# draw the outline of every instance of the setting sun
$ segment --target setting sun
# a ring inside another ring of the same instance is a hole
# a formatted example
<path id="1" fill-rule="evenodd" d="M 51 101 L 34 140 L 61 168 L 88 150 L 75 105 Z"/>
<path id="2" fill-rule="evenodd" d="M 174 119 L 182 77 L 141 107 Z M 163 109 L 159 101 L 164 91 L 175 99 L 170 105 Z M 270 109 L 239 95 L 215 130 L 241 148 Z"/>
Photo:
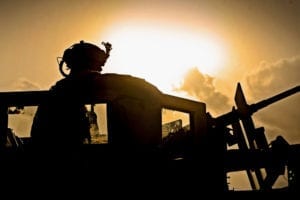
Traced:
<path id="1" fill-rule="evenodd" d="M 152 83 L 164 91 L 170 91 L 173 85 L 179 83 L 186 71 L 191 68 L 196 67 L 204 74 L 217 75 L 218 73 L 224 65 L 225 51 L 219 42 L 214 38 L 204 35 L 197 35 L 187 32 L 172 30 L 167 30 L 155 28 L 138 27 L 117 28 L 107 35 L 109 37 L 103 37 L 113 44 L 113 51 L 109 63 L 110 66 L 104 70 L 111 71 L 117 71 L 121 73 L 129 74 L 143 78 Z"/>

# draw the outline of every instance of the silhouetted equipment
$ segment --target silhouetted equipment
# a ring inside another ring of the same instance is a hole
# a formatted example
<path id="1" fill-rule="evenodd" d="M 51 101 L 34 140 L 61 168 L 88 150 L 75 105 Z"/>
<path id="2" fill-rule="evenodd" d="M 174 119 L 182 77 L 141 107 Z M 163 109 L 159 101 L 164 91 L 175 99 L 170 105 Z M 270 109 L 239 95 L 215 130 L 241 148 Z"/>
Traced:
<path id="1" fill-rule="evenodd" d="M 97 114 L 94 109 L 95 105 L 93 103 L 91 106 L 90 104 L 91 110 L 89 111 L 87 111 L 87 115 L 89 120 L 90 128 L 90 135 L 91 137 L 89 143 L 98 143 L 97 139 L 100 135 L 100 132 L 98 123 L 97 119 L 98 120 Z"/>
<path id="2" fill-rule="evenodd" d="M 216 118 L 217 124 L 232 125 L 233 134 L 232 136 L 235 140 L 239 148 L 239 151 L 229 151 L 225 154 L 229 157 L 233 155 L 241 154 L 226 161 L 225 169 L 229 171 L 234 171 L 240 167 L 246 170 L 251 186 L 255 190 L 259 189 L 266 190 L 270 190 L 275 182 L 278 176 L 284 174 L 284 167 L 287 163 L 288 159 L 289 147 L 292 152 L 294 146 L 290 146 L 282 137 L 278 137 L 275 141 L 272 142 L 272 146 L 270 149 L 265 135 L 263 127 L 255 128 L 251 115 L 257 111 L 271 104 L 296 93 L 300 91 L 300 86 L 295 87 L 272 97 L 252 105 L 248 105 L 245 98 L 240 83 L 237 87 L 235 98 L 237 109 L 233 108 L 233 111 Z M 262 171 L 263 167 L 266 172 L 266 176 L 264 179 Z M 256 181 L 253 179 L 255 179 L 251 171 L 255 171 Z M 243 133 L 240 122 L 241 120 L 245 133 Z M 232 141 L 230 145 L 234 144 Z"/>
<path id="3" fill-rule="evenodd" d="M 155 160 L 164 163 L 170 159 L 174 166 L 188 165 L 176 172 L 178 177 L 181 171 L 181 177 L 188 176 L 207 183 L 209 188 L 213 187 L 218 191 L 230 191 L 227 184 L 228 173 L 246 170 L 252 190 L 270 191 L 278 176 L 284 174 L 286 166 L 289 171 L 289 186 L 285 189 L 295 191 L 300 189 L 299 167 L 300 159 L 300 145 L 291 145 L 280 135 L 269 145 L 263 127 L 256 128 L 252 119 L 252 114 L 265 107 L 298 92 L 300 87 L 296 87 L 254 104 L 248 105 L 240 84 L 238 84 L 235 96 L 236 106 L 229 112 L 217 117 L 213 117 L 207 112 L 205 103 L 168 95 L 161 92 L 154 86 L 142 79 L 126 75 L 110 74 L 103 74 L 101 79 L 102 85 L 98 93 L 92 96 L 80 97 L 81 103 L 93 105 L 103 102 L 107 107 L 107 118 L 108 144 L 86 144 L 84 150 L 83 159 L 87 159 L 89 164 L 94 164 L 97 159 L 101 160 L 110 150 L 115 151 L 108 156 L 117 155 L 117 158 L 124 159 L 126 164 L 130 158 L 139 159 L 151 159 L 152 167 Z M 8 115 L 13 113 L 11 108 L 23 108 L 27 106 L 35 106 L 48 99 L 50 94 L 46 91 L 26 91 L 22 92 L 0 92 L 0 142 L 2 155 L 7 153 L 7 138 L 13 138 L 8 125 Z M 189 117 L 189 125 L 183 126 L 183 120 L 179 118 L 162 126 L 162 108 L 187 113 Z M 30 138 L 20 138 L 24 143 L 23 152 L 30 148 Z M 91 122 L 97 126 L 97 115 L 91 115 Z M 233 145 L 237 145 L 238 149 L 228 149 Z M 92 105 L 90 114 L 95 113 Z M 136 153 L 132 158 L 131 153 Z M 168 130 L 170 134 L 166 136 Z"/>

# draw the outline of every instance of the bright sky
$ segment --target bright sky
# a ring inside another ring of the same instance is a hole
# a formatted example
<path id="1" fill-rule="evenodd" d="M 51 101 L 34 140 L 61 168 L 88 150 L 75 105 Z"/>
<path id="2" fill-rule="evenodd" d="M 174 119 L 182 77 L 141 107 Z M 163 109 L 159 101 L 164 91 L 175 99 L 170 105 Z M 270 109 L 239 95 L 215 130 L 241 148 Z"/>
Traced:
<path id="1" fill-rule="evenodd" d="M 129 74 L 144 78 L 157 86 L 165 92 L 170 92 L 173 84 L 179 83 L 190 67 L 197 67 L 201 72 L 212 75 L 218 75 L 225 65 L 226 52 L 224 47 L 220 41 L 211 35 L 206 35 L 202 33 L 197 34 L 176 28 L 162 28 L 156 29 L 154 24 L 147 26 L 139 25 L 136 21 L 135 23 L 113 27 L 106 38 L 114 44 L 114 50 L 109 62 L 109 66 L 103 70 L 109 72 L 129 73 Z"/>
<path id="2" fill-rule="evenodd" d="M 207 110 L 217 115 L 231 110 L 236 83 L 240 81 L 251 104 L 300 84 L 300 1 L 294 0 L 206 0 L 171 0 L 162 1 L 126 0 L 113 1 L 89 0 L 59 0 L 45 1 L 29 0 L 25 1 L 13 0 L 1 0 L 0 5 L 0 41 L 2 45 L 0 57 L 0 91 L 20 90 L 47 89 L 62 77 L 59 73 L 56 57 L 62 56 L 64 50 L 73 44 L 83 40 L 101 45 L 101 41 L 108 41 L 112 43 L 113 49 L 103 72 L 130 74 L 143 78 L 154 84 L 165 93 L 174 93 L 172 87 L 191 98 L 207 103 Z M 300 115 L 299 108 L 299 96 L 289 98 L 267 109 L 257 116 L 259 122 L 264 125 L 271 134 L 272 139 L 278 134 L 282 134 L 289 130 L 288 138 L 289 142 L 300 142 L 300 138 L 297 132 L 300 128 L 298 124 Z M 277 118 L 284 112 L 285 119 Z"/>
<path id="3" fill-rule="evenodd" d="M 213 1 L 118 1 L 41 1 L 1 1 L 0 11 L 1 39 L 3 47 L 0 61 L 2 72 L 1 81 L 2 85 L 21 77 L 28 79 L 45 90 L 60 77 L 57 69 L 56 57 L 62 55 L 63 50 L 82 39 L 99 44 L 103 41 L 110 41 L 113 45 L 112 55 L 106 67 L 105 72 L 127 73 L 145 78 L 164 90 L 168 89 L 167 84 L 176 84 L 182 76 L 185 71 L 192 67 L 196 67 L 203 73 L 226 80 L 229 91 L 233 90 L 237 81 L 252 68 L 256 68 L 262 60 L 273 62 L 281 58 L 292 57 L 300 53 L 299 40 L 299 2 L 287 1 L 227 1 L 223 0 Z M 170 74 L 162 80 L 161 76 L 166 73 Z"/>

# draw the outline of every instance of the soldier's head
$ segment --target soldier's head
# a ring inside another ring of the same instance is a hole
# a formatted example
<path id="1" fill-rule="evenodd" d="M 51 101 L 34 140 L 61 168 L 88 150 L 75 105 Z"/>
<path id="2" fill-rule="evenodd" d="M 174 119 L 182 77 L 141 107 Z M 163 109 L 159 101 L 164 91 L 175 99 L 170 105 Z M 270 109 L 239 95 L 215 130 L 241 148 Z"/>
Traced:
<path id="1" fill-rule="evenodd" d="M 105 51 L 103 50 L 99 47 L 93 44 L 84 42 L 85 41 L 80 41 L 80 42 L 73 45 L 64 51 L 64 53 L 61 62 L 59 63 L 60 71 L 64 76 L 68 76 L 69 75 L 64 72 L 63 67 L 64 63 L 65 63 L 67 67 L 71 70 L 70 73 L 75 73 L 80 72 L 86 70 L 98 71 L 102 71 L 102 67 L 105 65 L 107 58 L 108 60 L 110 49 L 111 51 L 111 45 L 108 43 L 102 43 L 105 47 Z"/>

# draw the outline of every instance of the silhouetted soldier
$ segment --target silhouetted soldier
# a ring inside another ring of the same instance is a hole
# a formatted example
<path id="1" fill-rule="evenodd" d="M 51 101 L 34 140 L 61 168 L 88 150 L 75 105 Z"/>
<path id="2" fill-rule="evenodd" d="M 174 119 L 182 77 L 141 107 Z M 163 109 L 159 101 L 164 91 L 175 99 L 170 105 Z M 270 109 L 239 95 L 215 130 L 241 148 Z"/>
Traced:
<path id="1" fill-rule="evenodd" d="M 49 91 L 50 97 L 39 106 L 35 115 L 31 131 L 32 142 L 34 147 L 47 156 L 51 158 L 55 158 L 68 159 L 77 148 L 86 141 L 90 141 L 90 126 L 86 108 L 82 100 L 85 98 L 93 97 L 99 88 L 97 85 L 99 85 L 97 81 L 101 75 L 102 68 L 105 64 L 112 46 L 108 43 L 102 43 L 105 47 L 105 51 L 93 44 L 80 41 L 64 51 L 63 57 L 59 64 L 59 69 L 64 78 L 58 81 Z M 70 72 L 66 74 L 64 68 L 65 64 Z"/>

